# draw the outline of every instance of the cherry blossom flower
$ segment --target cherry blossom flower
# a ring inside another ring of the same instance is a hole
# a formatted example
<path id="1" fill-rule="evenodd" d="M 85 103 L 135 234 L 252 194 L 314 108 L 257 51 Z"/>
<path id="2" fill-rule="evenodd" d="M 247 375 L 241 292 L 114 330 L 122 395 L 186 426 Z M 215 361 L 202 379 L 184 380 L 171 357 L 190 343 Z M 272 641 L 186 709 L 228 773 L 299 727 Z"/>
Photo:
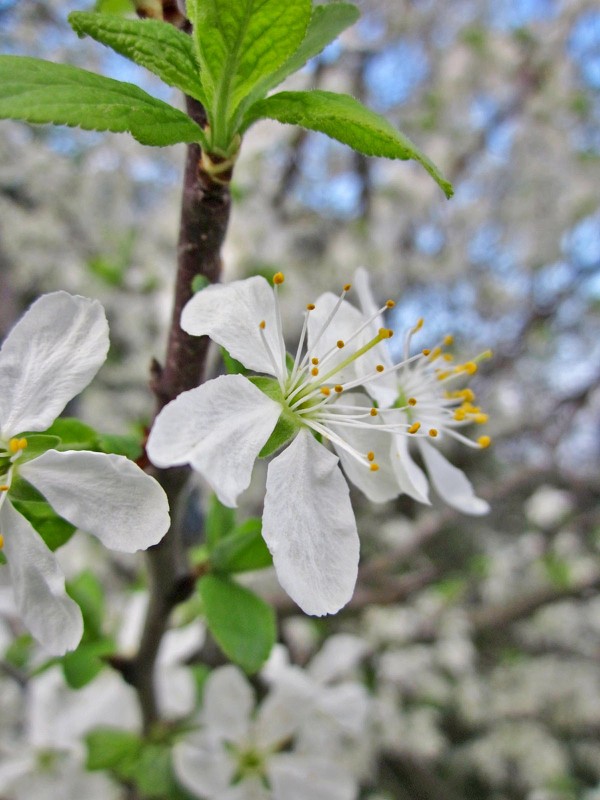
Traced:
<path id="1" fill-rule="evenodd" d="M 380 381 L 367 384 L 368 391 L 380 403 L 382 428 L 393 433 L 390 458 L 401 490 L 420 502 L 429 503 L 429 486 L 426 474 L 410 455 L 410 440 L 415 443 L 433 487 L 446 503 L 464 513 L 478 515 L 486 513 L 489 509 L 487 502 L 477 497 L 468 478 L 443 455 L 438 446 L 447 437 L 477 449 L 488 447 L 491 440 L 487 434 L 472 440 L 460 432 L 465 425 L 486 423 L 488 417 L 475 402 L 475 392 L 464 385 L 466 379 L 476 372 L 479 360 L 490 355 L 488 351 L 474 360 L 461 364 L 454 364 L 452 355 L 445 350 L 453 341 L 450 335 L 429 349 L 425 349 L 415 358 L 409 357 L 412 338 L 423 326 L 422 318 L 405 334 L 403 359 L 400 370 L 392 361 L 388 351 L 383 347 L 378 353 L 385 367 Z M 363 313 L 371 317 L 373 327 L 382 324 L 370 289 L 367 271 L 359 269 L 354 277 Z"/>
<path id="2" fill-rule="evenodd" d="M 320 300 L 306 308 L 299 346 L 295 358 L 286 354 L 277 289 L 285 278 L 278 272 L 272 288 L 262 276 L 207 288 L 193 296 L 182 312 L 181 326 L 192 335 L 208 335 L 246 367 L 264 376 L 248 378 L 241 374 L 221 376 L 182 394 L 161 411 L 150 434 L 147 449 L 150 459 L 159 467 L 189 464 L 205 478 L 224 505 L 236 506 L 238 495 L 249 486 L 254 460 L 288 444 L 268 465 L 262 534 L 271 552 L 280 584 L 307 614 L 318 615 L 335 612 L 351 598 L 357 575 L 359 542 L 347 484 L 337 464 L 340 459 L 349 479 L 374 501 L 389 500 L 400 492 L 392 469 L 388 436 L 372 424 L 377 411 L 365 393 L 349 391 L 379 377 L 381 365 L 373 352 L 392 333 L 384 327 L 371 334 L 369 320 L 343 300 L 349 285 L 324 316 L 320 311 Z M 333 334 L 338 310 L 348 320 L 351 307 L 353 328 L 343 340 Z M 339 459 L 320 442 L 331 441 Z M 324 347 L 323 342 L 333 336 L 333 345 Z M 356 365 L 362 364 L 360 378 Z"/>
<path id="3" fill-rule="evenodd" d="M 18 499 L 17 479 L 23 479 L 40 492 L 56 513 L 77 527 L 96 536 L 105 546 L 130 553 L 157 543 L 169 527 L 168 501 L 160 485 L 126 457 L 95 452 L 47 450 L 40 454 L 30 451 L 27 435 L 47 429 L 71 399 L 87 385 L 105 360 L 108 349 L 108 327 L 103 308 L 98 302 L 56 291 L 44 296 L 34 303 L 8 335 L 0 352 L 0 540 L 7 560 L 18 610 L 29 630 L 48 651 L 58 655 L 76 647 L 81 638 L 83 626 L 79 606 L 65 593 L 64 578 L 56 558 L 30 523 L 12 503 Z"/>
<path id="4" fill-rule="evenodd" d="M 356 796 L 356 783 L 335 761 L 320 757 L 299 754 L 289 749 L 296 731 L 310 708 L 312 697 L 302 681 L 288 681 L 271 691 L 256 710 L 253 689 L 239 669 L 231 665 L 216 669 L 206 680 L 200 730 L 191 734 L 174 747 L 174 767 L 177 778 L 187 790 L 205 800 L 304 800 L 308 786 L 313 800 L 353 800 Z"/>

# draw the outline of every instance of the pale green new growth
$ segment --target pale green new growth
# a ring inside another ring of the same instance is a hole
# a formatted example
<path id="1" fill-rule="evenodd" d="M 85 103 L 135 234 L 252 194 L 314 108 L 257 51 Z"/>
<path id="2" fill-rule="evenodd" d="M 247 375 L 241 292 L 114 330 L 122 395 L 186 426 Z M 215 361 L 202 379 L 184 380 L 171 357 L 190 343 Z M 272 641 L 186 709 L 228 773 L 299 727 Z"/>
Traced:
<path id="1" fill-rule="evenodd" d="M 200 70 L 197 62 L 191 37 L 165 22 L 147 19 L 127 19 L 111 14 L 103 14 L 87 12 L 72 12 L 68 18 L 73 30 L 81 37 L 87 35 L 112 49 L 152 72 L 167 84 L 178 89 L 202 103 L 206 102 L 200 80 Z"/>
<path id="2" fill-rule="evenodd" d="M 368 109 L 351 96 L 319 90 L 304 92 L 281 92 L 254 104 L 244 117 L 242 132 L 260 118 L 274 119 L 282 123 L 299 125 L 305 128 L 322 132 L 364 154 L 402 160 L 413 159 L 419 162 L 442 188 L 448 198 L 454 193 L 451 184 L 445 180 L 433 163 L 409 139 L 396 129 L 383 117 Z"/>
<path id="3" fill-rule="evenodd" d="M 201 78 L 207 101 L 207 112 L 210 118 L 214 145 L 218 149 L 226 150 L 237 132 L 229 127 L 239 104 L 254 88 L 261 79 L 277 70 L 294 52 L 304 39 L 311 12 L 311 0 L 288 0 L 284 3 L 279 0 L 203 0 L 192 0 L 188 5 L 188 11 L 194 30 L 193 34 L 201 69 Z"/>
<path id="4" fill-rule="evenodd" d="M 50 123 L 81 127 L 87 130 L 129 132 L 143 145 L 165 146 L 183 142 L 197 142 L 202 140 L 202 130 L 184 113 L 153 97 L 134 85 L 104 77 L 76 67 L 19 56 L 0 56 L 0 118 L 12 118 L 34 123 Z"/>

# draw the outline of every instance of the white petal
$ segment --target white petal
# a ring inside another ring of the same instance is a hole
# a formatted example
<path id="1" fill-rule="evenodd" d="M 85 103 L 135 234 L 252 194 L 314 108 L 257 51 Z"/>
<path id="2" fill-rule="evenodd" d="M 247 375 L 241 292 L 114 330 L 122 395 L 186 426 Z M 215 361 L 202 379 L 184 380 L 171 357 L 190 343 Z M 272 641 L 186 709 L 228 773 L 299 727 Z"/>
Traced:
<path id="1" fill-rule="evenodd" d="M 263 319 L 266 323 L 263 333 L 277 361 L 277 365 L 281 364 L 282 344 L 277 334 L 275 301 L 272 287 L 262 276 L 255 276 L 248 279 L 221 285 L 212 285 L 194 295 L 182 310 L 181 327 L 191 335 L 207 335 L 218 344 L 226 348 L 231 355 L 249 369 L 272 375 L 277 375 L 265 349 L 259 327 Z"/>
<path id="2" fill-rule="evenodd" d="M 277 750 L 296 732 L 305 721 L 314 707 L 318 689 L 307 677 L 303 671 L 296 667 L 290 667 L 285 675 L 271 690 L 262 703 L 258 711 L 254 728 L 254 741 L 261 750 Z"/>
<path id="3" fill-rule="evenodd" d="M 393 468 L 401 490 L 403 492 L 421 503 L 430 504 L 428 481 L 423 471 L 415 462 L 410 455 L 408 437 L 402 433 L 393 436 L 391 448 L 391 459 Z"/>
<path id="4" fill-rule="evenodd" d="M 451 464 L 439 450 L 428 442 L 420 440 L 419 445 L 431 482 L 442 499 L 451 506 L 464 513 L 474 515 L 481 515 L 489 512 L 489 504 L 484 500 L 476 497 L 472 484 L 460 469 Z"/>
<path id="5" fill-rule="evenodd" d="M 368 694 L 363 684 L 347 682 L 330 687 L 323 688 L 318 702 L 319 711 L 331 719 L 347 733 L 353 736 L 359 736 L 365 729 L 369 704 Z"/>
<path id="6" fill-rule="evenodd" d="M 376 313 L 379 307 L 373 296 L 370 285 L 370 277 L 367 270 L 363 267 L 359 267 L 355 272 L 353 281 L 353 285 L 358 297 L 360 308 L 365 316 L 370 317 Z M 379 315 L 373 322 L 379 328 L 384 326 L 383 316 Z"/>
<path id="7" fill-rule="evenodd" d="M 226 791 L 218 796 L 215 800 L 273 800 L 272 793 L 265 787 L 260 779 L 256 777 L 247 777 L 237 784 L 231 787 Z"/>
<path id="8" fill-rule="evenodd" d="M 95 536 L 108 548 L 125 552 L 133 552 L 158 543 L 168 529 L 170 522 L 167 496 L 161 486 L 129 459 L 119 455 L 82 451 L 61 452 L 50 450 L 24 465 L 20 470 L 23 477 L 39 490 L 57 513 L 82 530 Z"/>
<path id="9" fill-rule="evenodd" d="M 203 712 L 203 719 L 211 735 L 218 739 L 236 743 L 242 741 L 249 731 L 250 719 L 255 703 L 254 691 L 240 669 L 232 665 L 227 665 L 213 671 L 207 679 L 204 689 Z"/>
<path id="10" fill-rule="evenodd" d="M 327 639 L 317 654 L 313 657 L 308 668 L 308 674 L 316 681 L 322 684 L 336 680 L 348 674 L 365 656 L 369 650 L 369 646 L 366 641 L 354 635 L 341 633 L 332 636 Z"/>
<path id="11" fill-rule="evenodd" d="M 63 575 L 55 557 L 28 521 L 13 509 L 9 502 L 5 502 L 0 510 L 0 528 L 4 536 L 4 551 L 6 555 L 17 606 L 27 627 L 48 652 L 54 655 L 60 655 L 77 647 L 83 632 L 83 623 L 79 607 L 65 592 Z"/>
<path id="12" fill-rule="evenodd" d="M 180 783 L 194 795 L 209 800 L 220 800 L 230 784 L 235 774 L 235 763 L 233 759 L 224 748 L 221 742 L 216 741 L 207 736 L 200 736 L 179 742 L 173 749 L 173 765 L 175 774 Z"/>
<path id="13" fill-rule="evenodd" d="M 376 418 L 372 418 L 374 423 L 362 428 L 330 424 L 330 428 L 361 454 L 372 451 L 375 455 L 375 461 L 380 469 L 376 471 L 372 471 L 342 448 L 334 445 L 346 475 L 372 502 L 384 502 L 393 498 L 400 493 L 392 465 L 390 453 L 390 434 L 377 430 Z M 347 397 L 342 395 L 342 402 L 356 406 L 358 410 L 371 408 L 372 404 L 366 396 L 359 393 L 348 393 Z"/>
<path id="14" fill-rule="evenodd" d="M 310 800 L 354 800 L 357 795 L 357 787 L 354 780 L 336 764 L 328 760 L 294 754 L 277 754 L 270 759 L 267 765 L 268 778 L 273 791 L 274 800 L 306 800 L 308 787 Z"/>
<path id="15" fill-rule="evenodd" d="M 2 437 L 6 438 L 27 430 L 41 431 L 49 427 L 68 402 L 88 384 L 105 360 L 109 344 L 107 323 L 103 307 L 97 302 L 61 291 L 43 296 L 33 304 L 8 335 L 0 352 L 0 422 Z"/>
<path id="16" fill-rule="evenodd" d="M 254 463 L 260 451 L 272 432 L 281 413 L 281 407 L 241 375 L 228 375 L 219 377 L 180 395 L 160 412 L 150 433 L 147 445 L 147 452 L 151 462 L 160 467 L 174 466 L 188 463 L 202 475 L 225 505 L 236 507 L 238 495 L 248 487 Z"/>
<path id="17" fill-rule="evenodd" d="M 268 469 L 263 518 L 263 536 L 272 554 L 279 582 L 289 595 L 306 613 L 319 616 L 336 612 L 350 600 L 356 582 L 359 554 L 359 543 L 353 511 L 350 503 L 348 487 L 338 467 L 338 460 L 306 430 L 302 430 L 285 450 L 273 460 Z"/>

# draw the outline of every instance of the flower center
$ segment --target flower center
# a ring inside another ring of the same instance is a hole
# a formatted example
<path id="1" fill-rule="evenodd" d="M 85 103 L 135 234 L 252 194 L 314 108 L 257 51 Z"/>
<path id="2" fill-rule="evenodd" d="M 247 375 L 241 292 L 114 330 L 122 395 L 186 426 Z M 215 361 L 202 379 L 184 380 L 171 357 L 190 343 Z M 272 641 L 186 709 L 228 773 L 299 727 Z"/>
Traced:
<path id="1" fill-rule="evenodd" d="M 12 481 L 15 463 L 27 446 L 27 440 L 23 437 L 13 437 L 7 442 L 0 441 L 0 509 L 7 497 Z M 2 549 L 4 542 L 4 538 L 0 532 L 0 549 Z"/>

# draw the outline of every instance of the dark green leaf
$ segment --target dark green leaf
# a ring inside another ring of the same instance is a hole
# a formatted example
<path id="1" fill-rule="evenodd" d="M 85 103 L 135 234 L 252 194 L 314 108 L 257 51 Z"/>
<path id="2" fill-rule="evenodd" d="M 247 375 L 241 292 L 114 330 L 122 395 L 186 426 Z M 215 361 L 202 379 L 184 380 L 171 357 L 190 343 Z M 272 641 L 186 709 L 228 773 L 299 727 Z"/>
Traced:
<path id="1" fill-rule="evenodd" d="M 454 193 L 451 184 L 445 180 L 435 165 L 405 136 L 394 128 L 385 118 L 366 108 L 351 96 L 318 90 L 306 92 L 282 92 L 260 101 L 250 107 L 244 119 L 242 130 L 246 129 L 257 120 L 263 118 L 273 119 L 283 123 L 299 125 L 308 129 L 322 132 L 364 154 L 402 160 L 413 159 L 420 163 L 440 186 L 448 198 Z"/>
<path id="2" fill-rule="evenodd" d="M 207 99 L 207 109 L 212 116 L 211 123 L 219 127 L 219 136 L 226 133 L 220 129 L 227 125 L 239 103 L 263 77 L 274 72 L 300 45 L 305 35 L 311 12 L 311 0 L 192 0 L 188 0 L 188 14 L 193 24 L 198 56 L 201 68 L 201 78 Z M 230 142 L 219 142 L 220 147 L 226 146 Z"/>
<path id="3" fill-rule="evenodd" d="M 265 568 L 272 565 L 272 557 L 262 537 L 261 528 L 261 519 L 253 518 L 248 520 L 218 542 L 210 554 L 210 563 L 215 572 L 232 573 Z"/>
<path id="4" fill-rule="evenodd" d="M 59 437 L 60 442 L 56 449 L 61 451 L 70 450 L 98 450 L 98 434 L 94 429 L 75 418 L 66 418 L 58 418 L 46 432 L 47 434 Z"/>
<path id="5" fill-rule="evenodd" d="M 204 133 L 186 114 L 153 97 L 132 84 L 111 79 L 68 65 L 59 64 L 21 56 L 0 56 L 0 118 L 12 118 L 34 123 L 50 123 L 77 126 L 87 130 L 129 132 L 143 145 L 165 146 L 183 142 L 200 142 Z"/>
<path id="6" fill-rule="evenodd" d="M 100 638 L 102 634 L 102 624 L 104 613 L 104 594 L 102 586 L 92 571 L 86 570 L 66 583 L 67 592 L 76 603 L 80 606 L 84 622 L 86 638 Z"/>
<path id="7" fill-rule="evenodd" d="M 75 527 L 57 514 L 37 490 L 18 476 L 13 481 L 10 491 L 10 499 L 15 509 L 24 516 L 41 536 L 47 546 L 53 551 L 67 542 L 75 532 Z"/>
<path id="8" fill-rule="evenodd" d="M 23 450 L 18 463 L 23 463 L 35 459 L 50 449 L 57 449 L 60 444 L 60 439 L 57 435 L 32 433 L 27 433 L 23 435 L 27 441 L 27 445 Z"/>
<path id="9" fill-rule="evenodd" d="M 199 70 L 191 37 L 166 22 L 148 19 L 127 19 L 111 14 L 104 14 L 88 12 L 72 12 L 67 19 L 76 33 L 81 37 L 87 35 L 107 46 L 157 75 L 161 80 L 203 103 L 205 102 L 200 81 Z"/>
<path id="10" fill-rule="evenodd" d="M 227 657 L 250 674 L 258 671 L 268 657 L 275 640 L 276 633 L 275 616 L 272 608 L 249 590 L 223 577 L 208 574 L 200 580 L 198 586 L 203 603 L 207 625 L 215 639 Z"/>
<path id="11" fill-rule="evenodd" d="M 223 346 L 220 349 L 224 365 L 228 374 L 240 374 L 245 375 L 249 372 L 242 363 L 233 358 L 227 350 Z"/>
<path id="12" fill-rule="evenodd" d="M 280 84 L 283 80 L 303 67 L 307 61 L 320 53 L 325 47 L 339 36 L 344 30 L 352 25 L 358 20 L 360 13 L 357 7 L 349 3 L 338 2 L 327 5 L 322 5 L 314 8 L 304 39 L 296 51 L 282 65 L 278 70 L 264 78 L 255 88 L 248 99 L 244 104 L 247 107 L 260 98 L 265 96 L 269 90 Z"/>

